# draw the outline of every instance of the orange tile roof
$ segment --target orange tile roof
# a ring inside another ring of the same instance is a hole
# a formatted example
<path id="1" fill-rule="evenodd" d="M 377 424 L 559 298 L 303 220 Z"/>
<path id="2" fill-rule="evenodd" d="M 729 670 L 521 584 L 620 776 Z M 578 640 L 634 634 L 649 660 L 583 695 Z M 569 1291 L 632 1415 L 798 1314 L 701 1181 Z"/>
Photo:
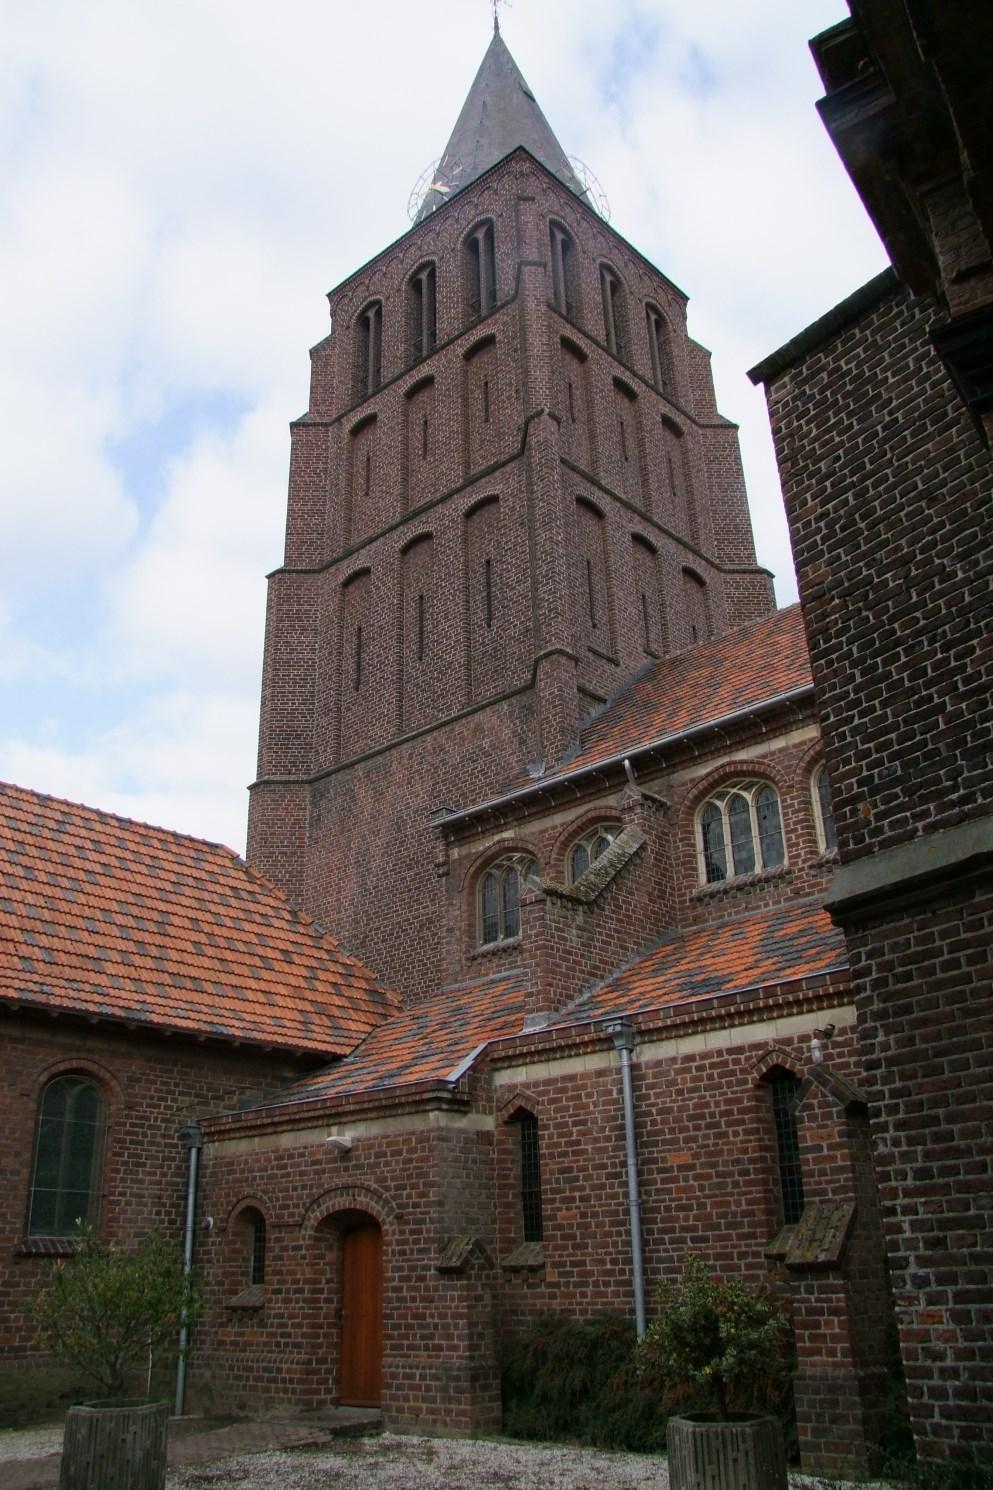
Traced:
<path id="1" fill-rule="evenodd" d="M 388 1023 L 374 1030 L 357 1050 L 330 1069 L 301 1078 L 287 1089 L 285 1100 L 291 1101 L 356 1094 L 426 1082 L 453 1081 L 485 1042 L 521 1032 L 524 1020 L 524 978 L 520 970 L 489 977 L 450 988 L 394 1016 Z"/>
<path id="2" fill-rule="evenodd" d="M 365 966 L 306 918 L 297 915 L 282 895 L 227 848 L 0 783 L 0 1001 L 206 1036 L 329 1055 L 349 1051 L 400 1004 Z"/>
<path id="3" fill-rule="evenodd" d="M 848 967 L 844 937 L 821 906 L 810 903 L 792 904 L 758 912 L 717 925 L 705 925 L 674 934 L 563 1013 L 561 1023 L 634 1013 L 812 977 Z"/>
<path id="4" fill-rule="evenodd" d="M 800 606 L 795 604 L 757 622 L 675 656 L 660 660 L 624 686 L 582 730 L 577 753 L 537 779 L 522 773 L 507 785 L 508 792 L 518 787 L 544 788 L 551 782 L 727 718 L 736 713 L 758 707 L 782 695 L 813 685 Z"/>

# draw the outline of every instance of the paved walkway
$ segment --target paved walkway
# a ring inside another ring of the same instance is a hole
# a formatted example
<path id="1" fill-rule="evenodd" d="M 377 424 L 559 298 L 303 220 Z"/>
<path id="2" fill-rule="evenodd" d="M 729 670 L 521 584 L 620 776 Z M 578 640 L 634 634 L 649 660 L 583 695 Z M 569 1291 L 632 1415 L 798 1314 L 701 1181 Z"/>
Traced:
<path id="1" fill-rule="evenodd" d="M 325 1446 L 338 1436 L 368 1433 L 381 1425 L 381 1413 L 366 1409 L 331 1408 L 293 1418 L 215 1422 L 194 1418 L 174 1419 L 170 1422 L 168 1460 L 172 1469 L 244 1454 L 262 1452 L 266 1450 Z M 26 1454 L 18 1458 L 17 1433 L 3 1434 L 5 1452 L 0 1465 L 0 1484 L 4 1490 L 49 1490 L 58 1484 L 61 1456 L 60 1448 L 29 1444 L 29 1438 L 38 1439 L 37 1430 L 24 1434 Z"/>

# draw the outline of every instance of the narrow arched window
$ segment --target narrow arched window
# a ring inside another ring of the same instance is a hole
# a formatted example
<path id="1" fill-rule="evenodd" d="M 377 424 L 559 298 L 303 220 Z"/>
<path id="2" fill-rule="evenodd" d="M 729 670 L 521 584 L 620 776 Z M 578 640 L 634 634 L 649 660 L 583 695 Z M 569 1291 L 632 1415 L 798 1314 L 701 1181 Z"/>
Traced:
<path id="1" fill-rule="evenodd" d="M 837 849 L 837 840 L 829 783 L 825 764 L 822 762 L 815 771 L 812 780 L 812 793 L 819 848 L 824 853 Z"/>
<path id="2" fill-rule="evenodd" d="M 651 361 L 654 384 L 659 391 L 668 394 L 672 393 L 674 384 L 672 364 L 671 334 L 667 318 L 655 305 L 649 305 L 645 308 Z"/>
<path id="3" fill-rule="evenodd" d="M 774 1067 L 763 1080 L 771 1091 L 771 1104 L 777 1152 L 778 1186 L 784 1224 L 791 1225 L 800 1220 L 804 1207 L 804 1197 L 796 1110 L 800 1084 L 796 1075 L 781 1067 Z"/>
<path id="4" fill-rule="evenodd" d="M 778 867 L 786 863 L 779 798 L 775 788 L 768 783 L 756 781 L 742 781 L 729 784 L 713 795 L 701 808 L 698 818 L 698 849 L 703 883 L 714 883 L 733 877 Z"/>
<path id="5" fill-rule="evenodd" d="M 414 359 L 419 360 L 429 355 L 435 348 L 437 337 L 436 282 L 436 268 L 434 263 L 426 263 L 416 270 L 409 282 L 411 350 Z"/>
<path id="6" fill-rule="evenodd" d="M 104 1098 L 96 1084 L 84 1076 L 70 1074 L 55 1078 L 45 1086 L 40 1102 L 27 1232 L 32 1236 L 71 1237 L 81 1221 L 93 1224 L 97 1218 L 105 1111 Z"/>
<path id="7" fill-rule="evenodd" d="M 493 222 L 487 221 L 478 225 L 468 236 L 465 246 L 468 289 L 468 305 L 470 318 L 477 318 L 489 312 L 496 304 L 496 281 L 495 244 Z"/>
<path id="8" fill-rule="evenodd" d="M 570 883 L 575 883 L 606 850 L 614 840 L 619 830 L 615 825 L 598 825 L 589 831 L 575 844 L 570 852 L 568 862 Z"/>
<path id="9" fill-rule="evenodd" d="M 605 343 L 609 352 L 619 358 L 624 356 L 626 343 L 622 289 L 618 275 L 608 265 L 601 265 L 600 271 Z"/>
<path id="10" fill-rule="evenodd" d="M 570 236 L 560 224 L 553 221 L 550 225 L 550 248 L 552 275 L 553 301 L 556 309 L 570 320 L 576 319 L 575 254 L 574 245 Z"/>
<path id="11" fill-rule="evenodd" d="M 537 861 L 525 855 L 514 855 L 498 861 L 485 872 L 479 885 L 477 926 L 479 944 L 488 945 L 518 937 L 520 933 L 520 900 L 523 887 L 530 876 L 537 873 Z"/>
<path id="12" fill-rule="evenodd" d="M 524 1242 L 541 1242 L 543 1237 L 542 1201 L 538 1120 L 532 1113 L 521 1112 L 516 1119 L 519 1130 L 520 1144 L 520 1195 L 522 1238 Z"/>
<path id="13" fill-rule="evenodd" d="M 356 375 L 358 396 L 366 396 L 379 388 L 382 378 L 382 323 L 383 309 L 381 301 L 373 301 L 365 307 L 358 317 L 356 328 Z"/>
<path id="14" fill-rule="evenodd" d="M 250 1285 L 264 1284 L 266 1267 L 266 1221 L 260 1212 L 253 1210 L 249 1214 L 248 1223 L 249 1257 L 248 1281 Z"/>

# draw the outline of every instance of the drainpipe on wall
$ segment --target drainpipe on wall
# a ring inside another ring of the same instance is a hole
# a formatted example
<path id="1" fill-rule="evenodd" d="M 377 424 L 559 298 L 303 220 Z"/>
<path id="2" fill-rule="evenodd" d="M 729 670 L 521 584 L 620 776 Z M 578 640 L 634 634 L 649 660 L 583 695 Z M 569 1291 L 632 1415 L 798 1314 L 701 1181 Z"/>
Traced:
<path id="1" fill-rule="evenodd" d="M 183 1269 L 185 1278 L 189 1278 L 192 1270 L 197 1187 L 200 1151 L 203 1145 L 203 1136 L 199 1121 L 189 1119 L 180 1127 L 180 1136 L 186 1147 L 188 1156 L 187 1196 L 183 1250 Z M 185 1398 L 186 1372 L 186 1362 L 190 1333 L 188 1319 L 184 1310 L 179 1339 L 179 1354 L 176 1373 L 174 1412 L 177 1417 L 183 1414 Z"/>
<path id="2" fill-rule="evenodd" d="M 642 1252 L 641 1224 L 631 1057 L 634 1044 L 633 1028 L 629 1023 L 621 1022 L 606 1027 L 620 1056 L 624 1117 L 632 1276 L 634 1296 L 636 1333 L 639 1340 L 644 1336 L 646 1329 L 645 1294 Z"/>

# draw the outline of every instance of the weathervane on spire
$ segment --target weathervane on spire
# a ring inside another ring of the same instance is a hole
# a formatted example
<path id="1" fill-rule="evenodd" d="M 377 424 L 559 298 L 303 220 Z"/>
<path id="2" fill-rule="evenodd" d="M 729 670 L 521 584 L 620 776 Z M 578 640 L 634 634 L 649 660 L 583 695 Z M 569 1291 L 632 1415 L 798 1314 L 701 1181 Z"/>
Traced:
<path id="1" fill-rule="evenodd" d="M 499 13 L 501 5 L 511 5 L 511 0 L 491 0 L 493 14 L 494 34 L 500 34 Z"/>

